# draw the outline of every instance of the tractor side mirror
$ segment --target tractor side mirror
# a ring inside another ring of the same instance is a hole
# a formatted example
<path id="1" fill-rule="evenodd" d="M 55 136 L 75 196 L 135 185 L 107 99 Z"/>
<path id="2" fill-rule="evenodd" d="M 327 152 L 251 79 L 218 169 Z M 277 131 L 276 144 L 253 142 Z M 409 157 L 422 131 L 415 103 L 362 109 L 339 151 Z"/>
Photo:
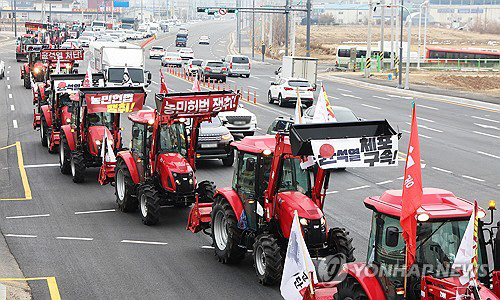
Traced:
<path id="1" fill-rule="evenodd" d="M 385 242 L 386 246 L 391 247 L 395 247 L 398 245 L 399 241 L 399 235 L 400 233 L 398 228 L 394 226 L 391 226 L 386 229 L 386 235 Z"/>
<path id="2" fill-rule="evenodd" d="M 280 74 L 279 73 L 277 70 L 273 73 L 276 75 Z"/>
<path id="3" fill-rule="evenodd" d="M 132 133 L 132 135 L 134 139 L 138 138 L 140 134 L 140 130 L 137 128 L 133 128 Z"/>

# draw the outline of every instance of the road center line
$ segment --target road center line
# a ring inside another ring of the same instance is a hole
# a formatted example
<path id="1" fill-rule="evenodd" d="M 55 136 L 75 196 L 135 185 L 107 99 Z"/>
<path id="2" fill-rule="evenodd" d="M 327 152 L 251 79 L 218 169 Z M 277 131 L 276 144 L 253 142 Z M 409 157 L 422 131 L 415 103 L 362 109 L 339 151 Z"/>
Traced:
<path id="1" fill-rule="evenodd" d="M 40 214 L 36 215 L 30 215 L 14 216 L 9 216 L 5 218 L 7 219 L 13 219 L 30 218 L 47 217 L 51 216 L 49 215 L 51 214 Z"/>
<path id="2" fill-rule="evenodd" d="M 488 156 L 493 158 L 500 159 L 500 156 L 495 155 L 480 151 L 477 151 L 477 153 Z"/>
<path id="3" fill-rule="evenodd" d="M 450 174 L 452 174 L 452 171 L 451 171 L 444 169 L 436 167 L 432 167 L 432 169 L 442 172 Z"/>
<path id="4" fill-rule="evenodd" d="M 337 88 L 338 90 L 351 93 L 353 92 L 350 90 L 339 88 Z"/>
<path id="5" fill-rule="evenodd" d="M 99 210 L 85 211 L 81 211 L 73 213 L 76 215 L 85 214 L 101 213 L 108 212 L 114 212 L 117 210 L 113 209 L 106 209 L 104 210 Z"/>
<path id="6" fill-rule="evenodd" d="M 462 175 L 463 178 L 465 178 L 480 182 L 484 182 L 486 180 L 481 179 L 466 175 Z"/>
<path id="7" fill-rule="evenodd" d="M 341 93 L 342 96 L 347 97 L 358 99 L 363 99 L 360 97 L 349 94 L 345 94 Z"/>
<path id="8" fill-rule="evenodd" d="M 161 242 L 154 242 L 146 241 L 128 240 L 122 240 L 121 243 L 125 243 L 140 244 L 160 245 L 166 245 L 169 243 Z"/>
<path id="9" fill-rule="evenodd" d="M 18 128 L 18 125 L 17 120 L 13 120 L 13 126 L 14 128 Z"/>
<path id="10" fill-rule="evenodd" d="M 28 238 L 35 238 L 38 236 L 36 235 L 30 235 L 14 234 L 6 234 L 5 237 L 13 237 Z"/>
<path id="11" fill-rule="evenodd" d="M 23 167 L 28 168 L 34 168 L 51 167 L 59 167 L 59 163 L 48 163 L 46 164 L 40 164 L 26 165 Z"/>
<path id="12" fill-rule="evenodd" d="M 490 134 L 477 131 L 472 131 L 477 134 L 486 136 L 495 138 L 500 139 L 500 136 L 498 136 Z"/>
<path id="13" fill-rule="evenodd" d="M 385 181 L 384 181 L 376 183 L 377 185 L 381 185 L 389 183 L 392 183 L 394 181 L 392 180 L 387 180 Z"/>
<path id="14" fill-rule="evenodd" d="M 351 191 L 367 188 L 371 186 L 368 185 L 364 185 L 362 186 L 350 188 L 347 189 L 347 191 Z"/>
<path id="15" fill-rule="evenodd" d="M 365 104 L 360 104 L 363 106 L 371 108 L 378 110 L 380 110 L 382 109 L 378 107 Z"/>
<path id="16" fill-rule="evenodd" d="M 89 238 L 75 237 L 56 237 L 56 239 L 65 240 L 74 240 L 89 241 L 93 241 L 93 238 Z"/>
<path id="17" fill-rule="evenodd" d="M 475 116 L 470 116 L 473 118 L 486 121 L 497 123 L 500 123 L 500 121 L 486 118 Z"/>
<path id="18" fill-rule="evenodd" d="M 384 100 L 392 101 L 390 100 L 392 99 L 388 98 L 379 96 L 373 95 L 372 97 Z"/>

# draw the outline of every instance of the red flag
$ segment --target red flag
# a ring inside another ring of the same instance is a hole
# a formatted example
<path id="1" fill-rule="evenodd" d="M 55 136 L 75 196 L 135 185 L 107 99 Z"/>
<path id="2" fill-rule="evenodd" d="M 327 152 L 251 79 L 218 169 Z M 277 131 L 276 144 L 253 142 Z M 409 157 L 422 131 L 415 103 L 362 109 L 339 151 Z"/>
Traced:
<path id="1" fill-rule="evenodd" d="M 86 73 L 82 86 L 85 87 L 91 87 L 92 85 L 92 71 L 89 63 Z"/>
<path id="2" fill-rule="evenodd" d="M 199 80 L 198 81 L 198 76 L 196 75 L 194 80 L 193 85 L 191 90 L 194 92 L 198 92 L 202 91 Z"/>
<path id="3" fill-rule="evenodd" d="M 407 259 L 406 266 L 408 268 L 412 266 L 415 260 L 416 252 L 416 238 L 417 222 L 416 215 L 417 209 L 421 207 L 423 193 L 422 188 L 422 182 L 420 156 L 420 151 L 418 133 L 417 122 L 415 108 L 415 104 L 413 103 L 411 131 L 404 175 L 402 198 L 402 208 L 400 220 L 400 223 L 403 230 L 403 237 L 406 242 Z"/>
<path id="4" fill-rule="evenodd" d="M 160 93 L 163 94 L 168 94 L 168 88 L 167 88 L 163 73 L 161 69 L 160 70 Z"/>

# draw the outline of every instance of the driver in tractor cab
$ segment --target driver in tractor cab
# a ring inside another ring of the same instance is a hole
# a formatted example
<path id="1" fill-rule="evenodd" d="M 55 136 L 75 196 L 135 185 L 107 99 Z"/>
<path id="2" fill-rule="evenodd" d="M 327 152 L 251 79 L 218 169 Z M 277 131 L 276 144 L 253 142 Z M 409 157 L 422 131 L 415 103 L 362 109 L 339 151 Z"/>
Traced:
<path id="1" fill-rule="evenodd" d="M 87 117 L 87 119 L 89 126 L 93 126 L 100 125 L 100 118 L 98 114 L 96 113 L 89 113 Z"/>
<path id="2" fill-rule="evenodd" d="M 254 183 L 255 177 L 255 168 L 256 162 L 254 158 L 247 158 L 245 163 L 245 167 L 241 174 L 240 180 L 241 184 L 240 183 L 242 190 L 254 191 L 255 181 Z"/>
<path id="3" fill-rule="evenodd" d="M 439 228 L 433 231 L 432 225 L 428 223 L 423 223 L 418 226 L 417 232 L 417 261 L 424 267 L 427 265 L 432 267 L 434 272 L 439 271 L 444 271 L 448 272 L 451 265 L 450 259 L 439 244 L 433 240 L 434 234 Z"/>

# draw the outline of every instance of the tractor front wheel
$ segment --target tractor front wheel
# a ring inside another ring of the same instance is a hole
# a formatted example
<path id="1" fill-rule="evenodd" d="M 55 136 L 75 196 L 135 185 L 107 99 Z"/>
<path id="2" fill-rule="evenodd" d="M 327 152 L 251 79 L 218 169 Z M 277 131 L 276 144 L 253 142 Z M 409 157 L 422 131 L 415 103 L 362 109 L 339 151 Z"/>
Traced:
<path id="1" fill-rule="evenodd" d="M 118 159 L 116 167 L 115 176 L 115 189 L 116 201 L 120 210 L 123 212 L 129 212 L 137 210 L 138 205 L 134 182 L 133 182 L 129 171 L 126 164 L 122 159 Z"/>
<path id="2" fill-rule="evenodd" d="M 334 296 L 334 300 L 368 300 L 366 293 L 363 288 L 357 280 L 351 276 L 349 276 L 342 281 L 342 282 L 337 285 L 337 292 Z"/>
<path id="3" fill-rule="evenodd" d="M 228 157 L 222 159 L 222 161 L 223 165 L 229 167 L 233 165 L 235 158 L 234 149 L 231 149 Z"/>
<path id="4" fill-rule="evenodd" d="M 278 240 L 269 234 L 261 234 L 256 239 L 253 248 L 254 265 L 259 282 L 264 285 L 274 285 L 280 281 L 283 269 L 283 261 L 278 243 Z"/>
<path id="5" fill-rule="evenodd" d="M 146 225 L 154 225 L 158 223 L 160 214 L 160 200 L 159 193 L 153 185 L 149 184 L 145 184 L 140 188 L 139 195 L 139 202 L 142 218 L 142 222 Z"/>
<path id="6" fill-rule="evenodd" d="M 352 262 L 356 260 L 353 254 L 355 249 L 352 245 L 352 241 L 353 239 L 349 237 L 349 233 L 343 228 L 334 227 L 329 230 L 328 235 L 328 245 L 329 255 L 341 254 L 345 256 L 346 262 Z"/>
<path id="7" fill-rule="evenodd" d="M 83 152 L 79 151 L 72 151 L 71 154 L 70 167 L 71 165 L 71 173 L 73 178 L 73 182 L 78 183 L 82 183 L 84 180 L 84 175 L 86 167 L 85 162 L 85 160 Z"/>
<path id="8" fill-rule="evenodd" d="M 217 197 L 215 200 L 211 214 L 211 233 L 216 255 L 219 261 L 224 264 L 232 264 L 240 262 L 244 257 L 247 250 L 238 246 L 241 239 L 242 232 L 237 226 L 237 218 L 229 202 L 224 197 Z"/>
<path id="9" fill-rule="evenodd" d="M 48 126 L 44 116 L 43 117 L 43 113 L 42 113 L 40 125 L 40 133 L 41 143 L 43 147 L 47 147 L 48 146 L 47 137 L 47 132 Z"/>
<path id="10" fill-rule="evenodd" d="M 198 202 L 203 203 L 213 203 L 216 190 L 216 186 L 215 186 L 214 182 L 208 181 L 207 180 L 200 182 L 198 185 L 197 191 L 198 197 Z"/>
<path id="11" fill-rule="evenodd" d="M 59 148 L 59 152 L 60 170 L 62 174 L 68 174 L 71 172 L 70 157 L 70 149 L 65 135 L 63 134 L 62 134 Z"/>

